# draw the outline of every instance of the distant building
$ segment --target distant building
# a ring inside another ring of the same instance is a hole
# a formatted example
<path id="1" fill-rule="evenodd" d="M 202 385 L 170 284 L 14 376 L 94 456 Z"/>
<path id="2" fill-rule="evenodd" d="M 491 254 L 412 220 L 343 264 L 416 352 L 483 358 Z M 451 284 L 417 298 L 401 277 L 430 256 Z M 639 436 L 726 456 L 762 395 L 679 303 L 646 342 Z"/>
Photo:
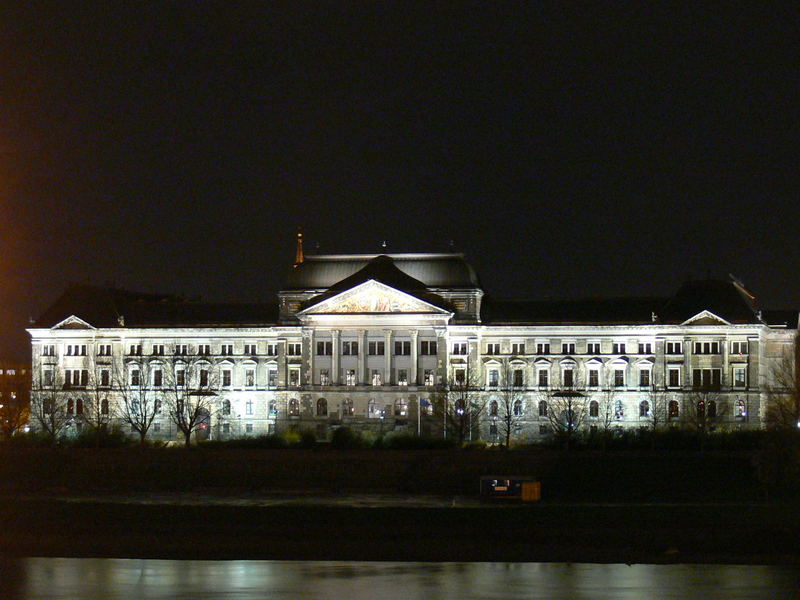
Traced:
<path id="1" fill-rule="evenodd" d="M 27 426 L 31 383 L 31 370 L 28 365 L 12 361 L 0 359 L 0 439 L 8 438 L 15 433 L 22 430 Z"/>
<path id="2" fill-rule="evenodd" d="M 765 423 L 767 395 L 775 369 L 792 351 L 798 323 L 798 311 L 760 311 L 753 296 L 738 281 L 695 281 L 684 284 L 672 298 L 499 301 L 486 295 L 473 268 L 462 254 L 304 255 L 298 247 L 298 257 L 275 304 L 215 304 L 74 284 L 28 329 L 32 339 L 34 397 L 51 409 L 61 406 L 68 428 L 81 426 L 89 405 L 112 422 L 119 422 L 121 404 L 147 413 L 147 403 L 154 403 L 148 437 L 174 439 L 181 434 L 170 413 L 201 404 L 201 414 L 191 423 L 199 435 L 219 438 L 307 430 L 324 440 L 335 427 L 347 426 L 377 435 L 398 431 L 502 442 L 507 438 L 533 442 L 559 431 L 586 431 L 652 427 L 757 428 Z"/>

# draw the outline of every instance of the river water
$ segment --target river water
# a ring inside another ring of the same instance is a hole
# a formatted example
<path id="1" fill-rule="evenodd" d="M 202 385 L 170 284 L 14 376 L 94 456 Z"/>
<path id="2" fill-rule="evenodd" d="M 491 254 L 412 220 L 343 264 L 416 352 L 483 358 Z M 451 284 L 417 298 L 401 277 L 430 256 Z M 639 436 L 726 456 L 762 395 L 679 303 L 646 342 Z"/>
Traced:
<path id="1" fill-rule="evenodd" d="M 390 600 L 509 599 L 513 598 L 589 600 L 750 599 L 779 600 L 800 598 L 800 569 L 782 566 L 710 565 L 651 565 L 532 563 L 422 563 L 323 561 L 256 561 L 248 560 L 214 561 L 136 559 L 28 558 L 0 563 L 0 596 L 3 600 L 78 599 L 104 600 L 195 599 L 301 599 Z"/>

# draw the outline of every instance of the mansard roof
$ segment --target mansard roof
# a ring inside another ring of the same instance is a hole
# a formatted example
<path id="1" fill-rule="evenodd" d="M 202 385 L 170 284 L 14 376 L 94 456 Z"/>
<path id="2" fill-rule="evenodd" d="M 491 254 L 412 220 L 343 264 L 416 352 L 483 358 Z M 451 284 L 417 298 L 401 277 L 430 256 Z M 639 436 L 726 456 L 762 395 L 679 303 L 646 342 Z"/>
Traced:
<path id="1" fill-rule="evenodd" d="M 425 288 L 473 288 L 480 287 L 480 282 L 473 268 L 466 260 L 463 254 L 453 253 L 434 253 L 428 254 L 404 253 L 383 255 L 372 254 L 334 255 L 309 255 L 288 273 L 285 290 L 328 289 L 359 272 L 380 256 L 390 258 L 397 269 L 410 278 L 422 283 Z"/>
<path id="2" fill-rule="evenodd" d="M 682 323 L 700 313 L 707 310 L 731 323 L 760 323 L 755 306 L 755 297 L 751 294 L 741 285 L 734 281 L 730 281 L 707 279 L 709 280 L 689 281 L 683 284 L 675 295 L 657 312 L 662 321 Z"/>
<path id="3" fill-rule="evenodd" d="M 666 302 L 666 299 L 649 297 L 644 298 L 568 299 L 524 300 L 498 300 L 485 296 L 482 305 L 482 321 L 487 324 L 641 324 L 653 322 L 653 313 Z"/>
<path id="4" fill-rule="evenodd" d="M 58 300 L 43 313 L 34 323 L 35 327 L 53 327 L 71 316 L 75 316 L 95 327 L 103 328 L 124 326 L 129 327 L 163 327 L 265 324 L 277 322 L 277 304 L 271 303 L 245 304 L 223 303 L 208 303 L 188 300 L 178 296 L 140 293 L 114 288 L 72 283 Z"/>

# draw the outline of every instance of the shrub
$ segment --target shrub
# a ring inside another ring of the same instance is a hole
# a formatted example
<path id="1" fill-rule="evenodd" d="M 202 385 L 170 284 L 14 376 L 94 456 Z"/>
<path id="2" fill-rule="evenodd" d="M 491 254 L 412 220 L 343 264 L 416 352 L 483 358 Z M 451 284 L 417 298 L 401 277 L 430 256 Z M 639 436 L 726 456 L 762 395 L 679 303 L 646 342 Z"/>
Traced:
<path id="1" fill-rule="evenodd" d="M 354 431 L 348 427 L 338 427 L 333 433 L 331 440 L 331 447 L 338 449 L 352 449 L 363 448 L 367 446 L 367 442 L 358 432 Z"/>

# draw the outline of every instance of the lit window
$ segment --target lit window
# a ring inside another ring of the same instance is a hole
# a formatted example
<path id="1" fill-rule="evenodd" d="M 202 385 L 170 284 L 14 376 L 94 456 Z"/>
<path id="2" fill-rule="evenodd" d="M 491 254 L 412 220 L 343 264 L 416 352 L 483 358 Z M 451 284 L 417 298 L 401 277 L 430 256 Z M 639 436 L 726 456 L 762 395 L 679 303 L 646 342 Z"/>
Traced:
<path id="1" fill-rule="evenodd" d="M 397 384 L 403 386 L 409 385 L 408 384 L 408 371 L 405 369 L 399 369 L 398 372 L 398 379 Z"/>
<path id="2" fill-rule="evenodd" d="M 379 370 L 372 370 L 371 377 L 372 385 L 375 386 L 381 386 L 382 384 L 381 371 Z"/>
<path id="3" fill-rule="evenodd" d="M 346 385 L 351 386 L 355 386 L 356 384 L 356 371 L 351 369 L 346 371 Z"/>
<path id="4" fill-rule="evenodd" d="M 430 369 L 424 370 L 423 386 L 431 386 L 435 385 L 434 371 Z"/>
<path id="5" fill-rule="evenodd" d="M 394 405 L 394 415 L 397 417 L 403 417 L 407 415 L 408 409 L 407 400 L 403 398 L 399 398 L 401 399 L 397 399 Z"/>
<path id="6" fill-rule="evenodd" d="M 288 401 L 288 415 L 291 417 L 296 417 L 300 415 L 300 407 L 298 399 L 293 398 Z"/>
<path id="7" fill-rule="evenodd" d="M 329 370 L 327 369 L 321 369 L 320 372 L 320 385 L 329 385 L 330 383 Z"/>
<path id="8" fill-rule="evenodd" d="M 342 412 L 343 416 L 354 416 L 354 409 L 353 400 L 348 398 L 343 401 L 342 406 Z"/>

